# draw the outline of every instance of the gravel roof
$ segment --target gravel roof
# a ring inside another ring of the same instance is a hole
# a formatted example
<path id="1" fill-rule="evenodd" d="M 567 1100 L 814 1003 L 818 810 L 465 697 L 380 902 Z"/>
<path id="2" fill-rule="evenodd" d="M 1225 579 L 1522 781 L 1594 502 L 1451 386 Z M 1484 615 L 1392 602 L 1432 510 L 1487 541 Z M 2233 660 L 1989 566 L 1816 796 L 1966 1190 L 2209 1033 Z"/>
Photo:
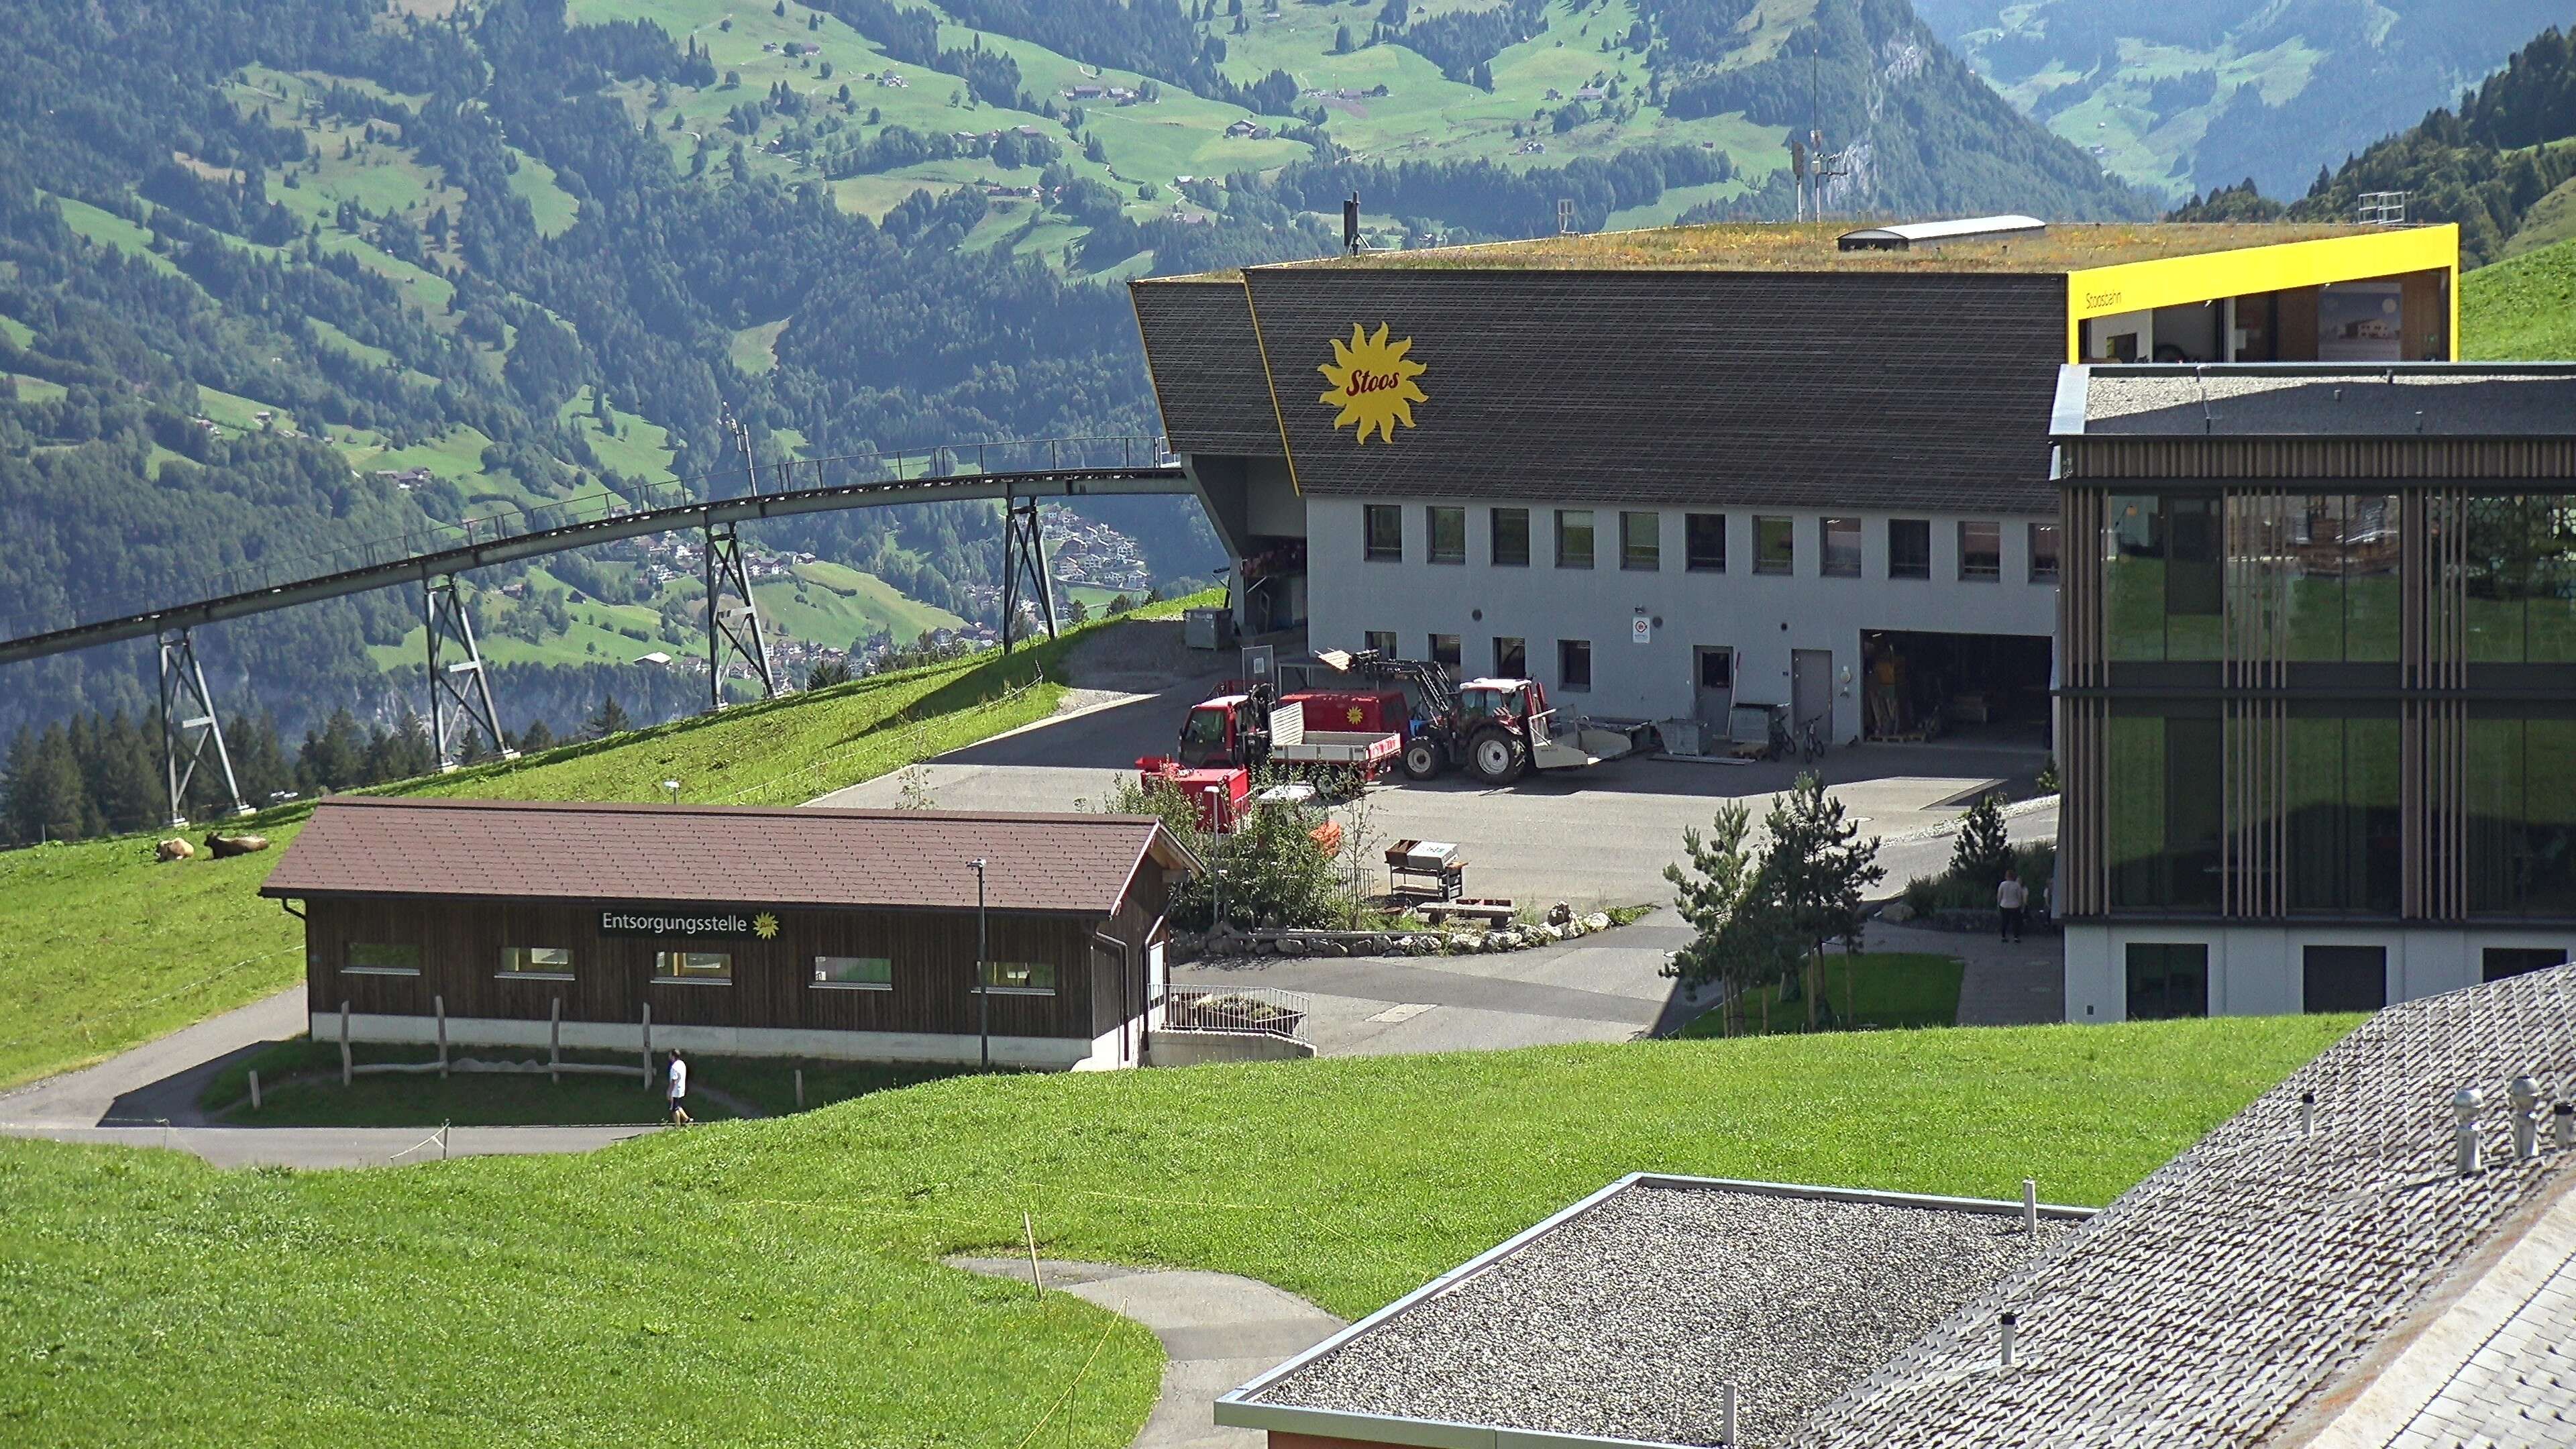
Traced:
<path id="1" fill-rule="evenodd" d="M 2035 1240 L 2016 1211 L 2006 1214 L 1642 1183 L 1626 1187 L 1448 1289 L 1360 1333 L 1263 1389 L 1256 1402 L 1698 1446 L 1720 1442 L 1720 1386 L 1737 1385 L 1739 1443 L 1775 1444 L 1812 1409 L 1877 1367 L 1954 1309 L 2075 1232 L 2075 1222 L 2043 1218 Z"/>

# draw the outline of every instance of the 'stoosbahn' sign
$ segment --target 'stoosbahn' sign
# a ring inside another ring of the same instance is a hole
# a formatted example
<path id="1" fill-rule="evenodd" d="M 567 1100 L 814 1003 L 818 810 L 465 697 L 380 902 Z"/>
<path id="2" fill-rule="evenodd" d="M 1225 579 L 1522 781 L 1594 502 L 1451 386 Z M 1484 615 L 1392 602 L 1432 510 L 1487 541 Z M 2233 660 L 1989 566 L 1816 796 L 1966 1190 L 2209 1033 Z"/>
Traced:
<path id="1" fill-rule="evenodd" d="M 667 907 L 616 907 L 598 911 L 598 929 L 601 936 L 692 939 L 752 937 L 763 940 L 773 939 L 780 931 L 777 916 L 767 911 Z"/>

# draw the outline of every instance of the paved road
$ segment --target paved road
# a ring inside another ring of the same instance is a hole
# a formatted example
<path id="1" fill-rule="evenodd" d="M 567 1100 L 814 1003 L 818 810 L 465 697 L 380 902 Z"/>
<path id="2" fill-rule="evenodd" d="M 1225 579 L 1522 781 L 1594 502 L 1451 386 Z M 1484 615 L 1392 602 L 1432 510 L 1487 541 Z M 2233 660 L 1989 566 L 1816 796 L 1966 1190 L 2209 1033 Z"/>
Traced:
<path id="1" fill-rule="evenodd" d="M 309 1168 L 372 1166 L 456 1156 L 586 1151 L 658 1129 L 650 1126 L 455 1128 L 440 1142 L 428 1129 L 253 1127 L 210 1124 L 196 1103 L 207 1081 L 236 1059 L 306 1030 L 304 989 L 299 986 L 146 1044 L 92 1067 L 33 1083 L 0 1097 L 0 1132 L 60 1140 L 185 1149 L 218 1166 L 279 1165 Z"/>
<path id="2" fill-rule="evenodd" d="M 1261 1431 L 1220 1428 L 1213 1423 L 1213 1400 L 1342 1329 L 1343 1321 L 1276 1287 L 1234 1275 L 1184 1270 L 1141 1270 L 1102 1264 L 1051 1261 L 1041 1264 L 1047 1289 L 1068 1292 L 1141 1323 L 1155 1333 L 1167 1354 L 1161 1393 L 1149 1418 L 1132 1443 L 1132 1449 L 1262 1449 Z M 952 1258 L 950 1266 L 1029 1284 L 1032 1270 L 1026 1259 Z"/>

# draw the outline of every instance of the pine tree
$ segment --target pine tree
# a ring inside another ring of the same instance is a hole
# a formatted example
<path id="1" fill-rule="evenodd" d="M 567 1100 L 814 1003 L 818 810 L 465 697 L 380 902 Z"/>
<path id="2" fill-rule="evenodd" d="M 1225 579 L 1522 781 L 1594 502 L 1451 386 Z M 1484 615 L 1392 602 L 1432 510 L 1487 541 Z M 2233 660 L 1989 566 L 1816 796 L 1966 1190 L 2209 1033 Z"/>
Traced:
<path id="1" fill-rule="evenodd" d="M 1764 871 L 1801 949 L 1808 952 L 1807 998 L 1809 1026 L 1817 1023 L 1824 941 L 1840 939 L 1852 950 L 1860 934 L 1862 890 L 1885 878 L 1885 869 L 1875 863 L 1878 840 L 1860 841 L 1858 827 L 1847 820 L 1842 803 L 1825 794 L 1819 777 L 1811 773 L 1799 776 L 1788 792 L 1775 801 L 1764 823 L 1769 839 Z"/>
<path id="2" fill-rule="evenodd" d="M 1742 999 L 1751 991 L 1784 979 L 1805 953 L 1779 903 L 1764 865 L 1748 848 L 1749 812 L 1740 802 L 1720 807 L 1707 837 L 1694 828 L 1684 828 L 1684 848 L 1691 870 L 1668 863 L 1663 875 L 1676 889 L 1676 913 L 1696 931 L 1693 941 L 1676 953 L 1661 973 L 1694 986 L 1711 981 L 1719 982 L 1728 1036 L 1742 1029 Z"/>
<path id="3" fill-rule="evenodd" d="M 632 728 L 631 720 L 626 710 L 613 694 L 604 695 L 600 707 L 585 722 L 585 730 L 593 739 L 604 739 Z"/>
<path id="4" fill-rule="evenodd" d="M 22 842 L 77 839 L 89 832 L 89 811 L 78 766 L 64 729 L 56 724 L 39 736 L 22 729 L 14 742 L 9 761 L 6 813 L 11 834 Z"/>
<path id="5" fill-rule="evenodd" d="M 1990 893 L 2013 865 L 2013 854 L 1998 794 L 1990 793 L 1980 796 L 1962 818 L 1951 861 L 1951 873 L 1962 880 L 1972 882 Z"/>

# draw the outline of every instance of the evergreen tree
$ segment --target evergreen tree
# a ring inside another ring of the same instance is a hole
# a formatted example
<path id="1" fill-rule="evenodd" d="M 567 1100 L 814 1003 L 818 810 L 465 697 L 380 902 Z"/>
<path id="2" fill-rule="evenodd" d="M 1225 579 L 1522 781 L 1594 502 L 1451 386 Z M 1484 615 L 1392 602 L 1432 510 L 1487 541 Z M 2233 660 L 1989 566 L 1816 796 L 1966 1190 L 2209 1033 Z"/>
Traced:
<path id="1" fill-rule="evenodd" d="M 1764 871 L 1795 940 L 1808 955 L 1807 997 L 1809 1026 L 1816 1025 L 1821 984 L 1823 942 L 1839 939 L 1850 949 L 1856 947 L 1861 925 L 1862 890 L 1884 879 L 1885 869 L 1875 863 L 1878 840 L 1861 841 L 1841 802 L 1827 795 L 1817 775 L 1801 774 L 1786 794 L 1776 799 L 1765 820 L 1769 840 Z"/>
<path id="2" fill-rule="evenodd" d="M 1748 992 L 1784 979 L 1806 953 L 1780 906 L 1767 865 L 1748 846 L 1749 812 L 1741 802 L 1720 806 L 1708 837 L 1691 827 L 1684 830 L 1684 848 L 1691 869 L 1668 863 L 1663 875 L 1676 889 L 1676 911 L 1696 933 L 1691 943 L 1677 951 L 1661 973 L 1693 986 L 1712 981 L 1719 983 L 1728 1036 L 1742 1029 L 1742 999 Z"/>
<path id="3" fill-rule="evenodd" d="M 77 839 L 92 832 L 93 824 L 78 765 L 65 730 L 59 725 L 48 727 L 40 737 L 22 728 L 10 752 L 6 812 L 12 836 L 22 842 Z"/>
<path id="4" fill-rule="evenodd" d="M 592 739 L 604 739 L 632 728 L 628 713 L 612 692 L 603 696 L 601 705 L 585 722 L 585 729 Z"/>
<path id="5" fill-rule="evenodd" d="M 299 788 L 306 794 L 329 793 L 364 783 L 366 741 L 354 716 L 344 707 L 335 709 L 319 732 L 308 730 L 298 753 L 296 776 Z"/>
<path id="6" fill-rule="evenodd" d="M 552 748 L 556 742 L 553 732 L 542 718 L 532 720 L 518 736 L 515 747 L 525 754 L 533 754 Z"/>
<path id="7" fill-rule="evenodd" d="M 1981 794 L 1962 818 L 1951 861 L 1951 873 L 1991 892 L 2015 862 L 1998 793 Z"/>

